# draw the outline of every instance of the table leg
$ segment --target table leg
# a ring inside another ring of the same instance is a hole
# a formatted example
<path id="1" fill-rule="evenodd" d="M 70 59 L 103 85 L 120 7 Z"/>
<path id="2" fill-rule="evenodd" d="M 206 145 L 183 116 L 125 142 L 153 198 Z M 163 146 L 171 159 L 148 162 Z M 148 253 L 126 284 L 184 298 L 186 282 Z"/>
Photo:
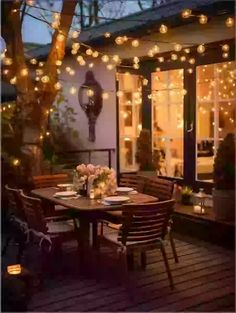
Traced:
<path id="1" fill-rule="evenodd" d="M 95 249 L 97 248 L 97 243 L 98 245 L 97 240 L 98 225 L 97 221 L 93 221 L 92 226 L 92 248 Z"/>
<path id="2" fill-rule="evenodd" d="M 89 229 L 90 224 L 87 218 L 81 216 L 79 219 L 80 223 L 79 232 L 79 262 L 81 267 L 81 271 L 85 269 L 86 261 L 86 256 L 88 256 L 89 248 Z"/>

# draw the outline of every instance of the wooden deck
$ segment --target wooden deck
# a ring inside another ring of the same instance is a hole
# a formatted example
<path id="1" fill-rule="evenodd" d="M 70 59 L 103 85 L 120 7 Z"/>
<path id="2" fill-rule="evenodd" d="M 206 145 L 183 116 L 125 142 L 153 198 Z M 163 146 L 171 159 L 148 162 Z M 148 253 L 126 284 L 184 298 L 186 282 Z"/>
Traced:
<path id="1" fill-rule="evenodd" d="M 46 280 L 41 290 L 35 293 L 30 303 L 28 311 L 41 312 L 83 312 L 87 311 L 110 312 L 120 311 L 141 312 L 155 311 L 161 312 L 165 311 L 172 312 L 188 311 L 197 312 L 225 312 L 230 311 L 235 313 L 235 305 L 234 252 L 211 244 L 185 238 L 179 238 L 176 243 L 179 259 L 179 263 L 174 262 L 170 247 L 167 241 L 167 250 L 175 285 L 174 291 L 170 289 L 160 251 L 148 253 L 148 265 L 145 272 L 138 268 L 130 272 L 135 288 L 133 300 L 129 295 L 126 288 L 118 283 L 119 272 L 115 264 L 115 256 L 109 256 L 103 250 L 104 262 L 103 270 L 97 267 L 96 271 L 103 271 L 103 279 L 98 283 L 91 272 L 89 276 L 86 274 L 79 274 L 76 270 L 77 261 L 75 251 L 75 245 L 68 244 L 65 248 L 63 259 L 54 261 L 59 273 L 53 278 Z M 34 255 L 34 261 L 31 260 L 31 267 L 34 262 L 39 263 L 38 255 Z M 92 263 L 96 266 L 95 258 L 89 258 L 88 264 Z"/>

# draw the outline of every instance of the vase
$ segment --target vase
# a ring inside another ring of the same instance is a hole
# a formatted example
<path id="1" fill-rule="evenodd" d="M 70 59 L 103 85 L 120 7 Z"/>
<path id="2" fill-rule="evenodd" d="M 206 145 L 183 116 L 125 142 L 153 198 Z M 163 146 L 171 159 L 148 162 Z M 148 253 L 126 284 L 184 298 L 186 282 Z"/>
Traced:
<path id="1" fill-rule="evenodd" d="M 185 205 L 191 205 L 191 195 L 187 195 L 185 194 L 183 195 L 182 193 L 181 199 L 181 203 Z"/>

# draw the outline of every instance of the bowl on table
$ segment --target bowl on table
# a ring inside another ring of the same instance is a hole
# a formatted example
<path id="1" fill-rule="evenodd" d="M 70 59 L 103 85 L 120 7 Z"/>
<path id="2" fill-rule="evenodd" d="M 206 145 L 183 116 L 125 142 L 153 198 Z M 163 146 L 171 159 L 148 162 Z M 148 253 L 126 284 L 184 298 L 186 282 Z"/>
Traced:
<path id="1" fill-rule="evenodd" d="M 57 184 L 57 186 L 60 190 L 61 191 L 73 191 L 73 184 L 69 183 L 65 183 L 61 184 Z"/>
<path id="2" fill-rule="evenodd" d="M 129 193 L 134 191 L 134 188 L 128 187 L 117 187 L 116 191 L 118 195 L 125 195 L 129 194 Z"/>

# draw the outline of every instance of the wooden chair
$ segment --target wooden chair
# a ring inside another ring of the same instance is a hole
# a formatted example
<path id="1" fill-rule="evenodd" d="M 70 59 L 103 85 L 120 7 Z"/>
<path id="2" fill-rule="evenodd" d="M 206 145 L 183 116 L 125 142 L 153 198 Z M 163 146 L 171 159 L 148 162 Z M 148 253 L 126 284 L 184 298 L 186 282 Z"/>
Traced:
<path id="1" fill-rule="evenodd" d="M 40 199 L 35 198 L 27 196 L 21 191 L 20 195 L 27 222 L 33 236 L 33 241 L 39 242 L 40 247 L 45 243 L 52 255 L 61 251 L 61 247 L 63 242 L 73 239 L 78 239 L 77 234 L 77 226 L 73 220 L 63 220 L 58 216 L 51 217 L 45 218 L 43 212 L 42 203 Z"/>
<path id="2" fill-rule="evenodd" d="M 33 179 L 34 188 L 36 189 L 41 188 L 51 187 L 61 183 L 67 183 L 69 182 L 69 178 L 67 174 L 62 173 L 62 174 L 44 175 L 34 176 L 32 177 Z"/>
<path id="3" fill-rule="evenodd" d="M 151 195 L 156 197 L 161 201 L 169 200 L 173 198 L 174 182 L 169 180 L 156 177 L 146 178 L 148 177 L 143 177 L 141 178 L 145 181 L 144 186 L 143 192 L 146 194 Z M 171 216 L 168 225 L 168 234 L 175 261 L 176 262 L 178 262 L 178 258 L 174 240 L 173 237 L 172 230 L 172 226 L 173 222 L 171 218 Z"/>
<path id="4" fill-rule="evenodd" d="M 21 189 L 11 188 L 7 185 L 5 185 L 5 190 L 7 195 L 8 205 L 7 219 L 8 223 L 8 232 L 5 243 L 2 250 L 2 257 L 6 254 L 8 247 L 11 241 L 14 240 L 18 245 L 17 262 L 19 263 L 24 252 L 25 244 L 27 236 L 26 235 L 28 228 L 25 217 L 20 198 Z"/>
<path id="5" fill-rule="evenodd" d="M 35 189 L 41 188 L 52 187 L 56 187 L 58 184 L 63 183 L 67 183 L 69 182 L 69 178 L 67 174 L 61 173 L 63 174 L 45 175 L 34 176 L 32 177 L 33 181 L 33 184 Z M 55 214 L 59 215 L 63 214 L 63 211 L 67 209 L 67 208 L 61 205 L 54 205 L 54 208 Z"/>
<path id="6" fill-rule="evenodd" d="M 130 205 L 124 205 L 122 217 L 123 219 L 122 225 L 118 231 L 116 231 L 101 235 L 98 238 L 98 250 L 100 245 L 105 244 L 115 249 L 118 254 L 120 263 L 121 261 L 123 272 L 123 276 L 126 282 L 128 282 L 128 277 L 127 256 L 137 250 L 141 252 L 141 261 L 144 268 L 146 264 L 146 255 L 145 253 L 147 250 L 160 249 L 162 254 L 171 287 L 173 287 L 173 281 L 163 241 L 167 232 L 167 228 L 170 215 L 173 209 L 174 199 L 165 201 L 147 204 Z"/>
<path id="7" fill-rule="evenodd" d="M 139 192 L 143 193 L 144 183 L 140 176 L 135 173 L 123 173 L 125 174 L 121 174 L 119 181 L 119 186 L 127 187 L 131 187 L 138 191 Z"/>

